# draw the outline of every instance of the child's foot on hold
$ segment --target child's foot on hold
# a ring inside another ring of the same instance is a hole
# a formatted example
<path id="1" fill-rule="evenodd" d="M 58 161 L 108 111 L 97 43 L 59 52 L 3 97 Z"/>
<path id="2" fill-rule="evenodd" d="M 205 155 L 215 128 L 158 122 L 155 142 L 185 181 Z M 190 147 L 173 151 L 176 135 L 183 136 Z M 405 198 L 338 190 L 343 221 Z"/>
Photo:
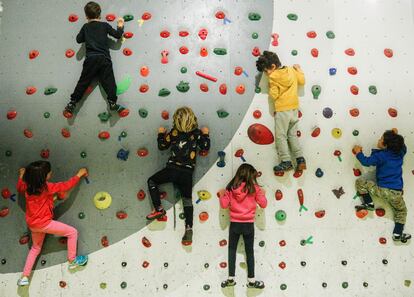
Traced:
<path id="1" fill-rule="evenodd" d="M 257 280 L 253 282 L 248 282 L 247 284 L 247 288 L 250 288 L 261 289 L 265 288 L 264 282 L 262 281 L 257 281 Z"/>
<path id="2" fill-rule="evenodd" d="M 364 210 L 368 210 L 373 211 L 375 208 L 374 203 L 364 203 L 360 205 L 356 205 L 355 207 L 356 211 Z"/>
<path id="3" fill-rule="evenodd" d="M 303 157 L 299 157 L 297 158 L 296 159 L 296 163 L 297 163 L 296 167 L 296 171 L 302 171 L 306 169 L 307 168 L 306 166 L 306 162 L 304 158 Z"/>
<path id="4" fill-rule="evenodd" d="M 392 237 L 394 241 L 401 241 L 402 243 L 406 243 L 410 238 L 411 240 L 411 235 L 407 233 L 397 234 L 394 233 Z"/>
<path id="5" fill-rule="evenodd" d="M 235 283 L 234 279 L 228 279 L 226 280 L 221 283 L 221 287 L 223 288 L 235 286 L 236 285 L 236 281 Z"/>
<path id="6" fill-rule="evenodd" d="M 283 172 L 291 170 L 293 167 L 291 161 L 283 161 L 278 165 L 277 165 L 273 168 L 274 172 Z"/>
<path id="7" fill-rule="evenodd" d="M 166 212 L 162 207 L 155 209 L 149 214 L 146 217 L 147 220 L 154 220 L 162 217 L 165 216 Z"/>
<path id="8" fill-rule="evenodd" d="M 18 278 L 17 285 L 20 286 L 28 286 L 30 282 L 28 277 L 26 276 L 22 276 L 19 280 Z"/>
<path id="9" fill-rule="evenodd" d="M 71 262 L 69 262 L 69 270 L 73 270 L 79 267 L 80 266 L 85 266 L 87 264 L 88 260 L 88 256 L 84 255 L 78 255 L 80 256 L 76 256 L 76 258 Z"/>
<path id="10" fill-rule="evenodd" d="M 111 111 L 116 111 L 119 115 L 121 117 L 125 117 L 129 115 L 129 110 L 122 106 L 114 102 L 110 101 L 109 102 L 109 107 Z"/>
<path id="11" fill-rule="evenodd" d="M 63 115 L 67 118 L 71 118 L 73 115 L 73 113 L 76 107 L 76 102 L 72 100 L 66 105 L 66 106 L 63 112 Z"/>
<path id="12" fill-rule="evenodd" d="M 185 231 L 184 236 L 182 238 L 182 245 L 187 246 L 191 245 L 192 243 L 193 232 L 192 228 L 188 228 L 188 226 Z"/>

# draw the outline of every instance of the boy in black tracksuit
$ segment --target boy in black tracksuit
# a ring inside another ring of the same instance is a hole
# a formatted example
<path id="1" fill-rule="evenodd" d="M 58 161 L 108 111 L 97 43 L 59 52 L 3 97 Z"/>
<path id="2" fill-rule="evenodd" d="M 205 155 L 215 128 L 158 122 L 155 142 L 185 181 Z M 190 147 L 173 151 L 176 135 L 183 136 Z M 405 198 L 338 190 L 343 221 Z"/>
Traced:
<path id="1" fill-rule="evenodd" d="M 83 69 L 79 80 L 68 104 L 65 108 L 64 116 L 71 117 L 76 107 L 76 105 L 81 99 L 94 78 L 98 78 L 101 85 L 107 94 L 110 109 L 118 112 L 122 116 L 126 116 L 126 113 L 120 113 L 126 109 L 116 103 L 117 99 L 116 90 L 117 89 L 108 45 L 108 34 L 116 39 L 120 39 L 123 34 L 124 20 L 121 18 L 118 19 L 117 30 L 113 29 L 108 23 L 100 21 L 101 8 L 96 2 L 88 2 L 85 7 L 85 13 L 89 23 L 85 23 L 75 39 L 79 43 L 85 42 L 86 48 L 86 58 L 83 65 Z"/>

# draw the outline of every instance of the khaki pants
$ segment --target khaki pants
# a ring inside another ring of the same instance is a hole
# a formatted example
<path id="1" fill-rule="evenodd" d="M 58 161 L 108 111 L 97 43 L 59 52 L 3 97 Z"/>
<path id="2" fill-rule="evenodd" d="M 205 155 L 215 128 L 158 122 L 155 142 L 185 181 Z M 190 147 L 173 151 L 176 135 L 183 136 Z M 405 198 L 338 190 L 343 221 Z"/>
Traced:
<path id="1" fill-rule="evenodd" d="M 294 158 L 303 157 L 303 155 L 298 139 L 297 135 L 298 125 L 298 109 L 283 111 L 275 113 L 275 125 L 276 143 L 276 147 L 280 162 L 287 161 L 291 161 L 291 156 L 289 151 L 289 147 Z"/>
<path id="2" fill-rule="evenodd" d="M 407 215 L 407 209 L 403 197 L 403 191 L 397 191 L 386 188 L 379 187 L 374 181 L 364 178 L 358 178 L 356 181 L 356 189 L 359 194 L 370 194 L 372 198 L 381 198 L 388 202 L 393 210 L 394 214 L 394 219 L 395 223 L 405 224 Z"/>

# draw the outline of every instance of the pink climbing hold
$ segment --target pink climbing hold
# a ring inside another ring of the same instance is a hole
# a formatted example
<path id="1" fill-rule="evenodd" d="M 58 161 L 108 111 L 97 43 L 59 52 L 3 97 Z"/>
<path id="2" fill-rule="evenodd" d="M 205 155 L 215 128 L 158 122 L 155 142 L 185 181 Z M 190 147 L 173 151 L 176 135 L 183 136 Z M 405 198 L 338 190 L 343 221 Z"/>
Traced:
<path id="1" fill-rule="evenodd" d="M 317 34 L 315 31 L 308 31 L 310 32 L 306 32 L 308 33 L 306 34 L 308 38 L 313 38 L 311 39 L 316 38 Z"/>
<path id="2" fill-rule="evenodd" d="M 169 51 L 167 50 L 163 50 L 161 53 L 162 59 L 161 57 L 161 62 L 162 64 L 166 64 L 168 63 L 168 59 Z"/>
<path id="3" fill-rule="evenodd" d="M 389 58 L 393 57 L 393 50 L 389 48 L 385 48 L 384 51 L 384 55 Z"/>
<path id="4" fill-rule="evenodd" d="M 349 56 L 354 56 L 355 54 L 355 52 L 353 48 L 349 48 L 345 50 L 345 54 Z"/>
<path id="5" fill-rule="evenodd" d="M 75 14 L 70 14 L 68 18 L 69 22 L 76 22 L 78 20 L 78 16 Z"/>
<path id="6" fill-rule="evenodd" d="M 311 50 L 311 55 L 316 58 L 317 57 L 319 56 L 319 52 L 318 49 L 314 48 Z"/>
<path id="7" fill-rule="evenodd" d="M 34 59 L 38 57 L 39 55 L 39 51 L 37 50 L 31 50 L 29 53 L 29 59 Z"/>
<path id="8" fill-rule="evenodd" d="M 274 138 L 273 134 L 270 129 L 263 125 L 258 123 L 257 123 L 250 125 L 247 132 L 249 139 L 253 142 L 260 145 L 272 144 L 274 142 Z"/>
<path id="9" fill-rule="evenodd" d="M 272 46 L 278 46 L 279 44 L 279 40 L 278 42 L 279 36 L 279 34 L 275 33 L 274 33 L 271 35 L 272 39 Z"/>
<path id="10" fill-rule="evenodd" d="M 114 14 L 107 14 L 106 17 L 105 17 L 108 22 L 111 22 L 115 20 L 116 19 L 116 15 Z"/>

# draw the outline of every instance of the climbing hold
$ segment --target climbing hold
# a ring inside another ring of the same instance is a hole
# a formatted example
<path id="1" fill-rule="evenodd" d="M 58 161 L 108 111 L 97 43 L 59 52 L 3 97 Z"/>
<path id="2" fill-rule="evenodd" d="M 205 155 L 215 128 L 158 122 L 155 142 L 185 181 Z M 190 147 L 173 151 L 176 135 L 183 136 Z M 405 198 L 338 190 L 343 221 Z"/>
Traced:
<path id="1" fill-rule="evenodd" d="M 8 111 L 7 114 L 7 119 L 10 120 L 14 120 L 12 119 L 16 118 L 17 114 L 17 111 L 11 110 L 13 111 Z"/>
<path id="2" fill-rule="evenodd" d="M 253 32 L 251 36 L 253 39 L 257 39 L 259 36 L 259 34 L 255 32 L 254 33 Z"/>
<path id="3" fill-rule="evenodd" d="M 162 119 L 167 120 L 169 119 L 169 112 L 165 110 L 161 112 L 161 115 Z"/>
<path id="4" fill-rule="evenodd" d="M 216 11 L 215 17 L 218 19 L 224 19 L 225 17 L 225 13 L 222 11 L 218 11 L 217 13 Z"/>
<path id="5" fill-rule="evenodd" d="M 355 54 L 355 53 L 354 49 L 350 48 L 349 48 L 345 50 L 345 54 L 349 56 L 354 56 Z"/>
<path id="6" fill-rule="evenodd" d="M 279 246 L 283 247 L 286 246 L 286 241 L 285 240 L 281 240 L 280 242 L 279 240 Z"/>
<path id="7" fill-rule="evenodd" d="M 279 211 L 276 211 L 275 216 L 276 220 L 280 222 L 285 221 L 286 217 L 286 215 L 285 211 L 281 210 L 277 210 Z"/>
<path id="8" fill-rule="evenodd" d="M 271 41 L 272 46 L 278 46 L 279 44 L 279 40 L 278 42 L 279 36 L 279 34 L 275 33 L 274 33 L 271 35 L 272 39 L 272 43 Z"/>
<path id="9" fill-rule="evenodd" d="M 106 17 L 105 17 L 108 22 L 111 22 L 115 20 L 116 19 L 116 15 L 114 14 L 107 14 Z"/>
<path id="10" fill-rule="evenodd" d="M 261 52 L 259 48 L 258 47 L 254 47 L 252 51 L 252 55 L 256 57 L 260 56 L 261 54 Z"/>
<path id="11" fill-rule="evenodd" d="M 2 197 L 5 199 L 9 199 L 12 195 L 11 191 L 7 188 L 3 188 L 1 192 Z"/>
<path id="12" fill-rule="evenodd" d="M 389 48 L 385 48 L 384 51 L 384 55 L 389 58 L 393 57 L 393 50 Z"/>
<path id="13" fill-rule="evenodd" d="M 369 86 L 369 91 L 371 94 L 376 95 L 377 94 L 377 90 L 376 86 L 372 85 Z"/>
<path id="14" fill-rule="evenodd" d="M 308 38 L 313 38 L 311 39 L 316 38 L 317 34 L 315 31 L 308 31 L 310 32 L 306 32 L 308 33 L 306 34 Z"/>
<path id="15" fill-rule="evenodd" d="M 258 86 L 256 86 L 255 89 L 255 93 L 259 94 L 260 92 L 261 94 L 261 88 Z"/>
<path id="16" fill-rule="evenodd" d="M 187 73 L 187 67 L 183 67 L 185 66 L 181 67 L 180 72 L 183 74 Z"/>
<path id="17" fill-rule="evenodd" d="M 163 284 L 163 289 L 167 289 L 168 287 L 168 285 L 167 284 Z"/>
<path id="18" fill-rule="evenodd" d="M 150 72 L 148 67 L 147 66 L 143 66 L 140 68 L 140 72 L 141 76 L 146 77 L 149 75 L 149 71 Z"/>
<path id="19" fill-rule="evenodd" d="M 169 52 L 168 50 L 164 50 L 162 51 L 161 52 L 161 57 L 162 55 L 161 62 L 163 64 L 167 64 L 168 62 L 168 58 Z"/>
<path id="20" fill-rule="evenodd" d="M 149 86 L 146 84 L 142 84 L 139 89 L 139 90 L 141 93 L 145 93 L 149 90 Z"/>
<path id="21" fill-rule="evenodd" d="M 142 201 L 143 200 L 145 199 L 146 195 L 145 191 L 142 189 L 137 193 L 137 199 Z"/>
<path id="22" fill-rule="evenodd" d="M 332 136 L 337 139 L 338 139 L 342 136 L 342 132 L 341 129 L 337 128 L 333 128 L 331 132 Z"/>
<path id="23" fill-rule="evenodd" d="M 109 241 L 107 237 L 108 236 L 103 236 L 101 239 L 101 245 L 104 247 L 108 247 L 109 245 Z"/>
<path id="24" fill-rule="evenodd" d="M 41 264 L 43 267 L 46 263 L 46 260 L 42 259 L 44 260 L 41 260 Z"/>
<path id="25" fill-rule="evenodd" d="M 27 138 L 32 138 L 33 136 L 33 132 L 28 129 L 24 129 L 24 136 Z"/>
<path id="26" fill-rule="evenodd" d="M 126 56 L 130 56 L 134 53 L 133 52 L 132 50 L 128 48 L 124 48 L 123 50 L 123 54 Z"/>
<path id="27" fill-rule="evenodd" d="M 323 175 L 324 174 L 321 168 L 317 168 L 316 173 L 315 171 L 315 175 L 319 178 L 321 178 Z"/>
<path id="28" fill-rule="evenodd" d="M 358 108 L 354 108 L 349 111 L 349 112 L 352 117 L 358 117 L 359 115 L 359 110 Z"/>
<path id="29" fill-rule="evenodd" d="M 69 22 L 76 22 L 78 20 L 78 16 L 75 14 L 70 14 L 68 18 Z"/>
<path id="30" fill-rule="evenodd" d="M 362 219 L 368 215 L 368 211 L 366 209 L 363 209 L 356 211 L 356 216 L 361 219 Z"/>
<path id="31" fill-rule="evenodd" d="M 245 86 L 243 84 L 239 84 L 236 88 L 235 90 L 236 92 L 237 93 L 241 95 L 244 94 L 245 90 Z"/>
<path id="32" fill-rule="evenodd" d="M 189 32 L 187 31 L 179 31 L 179 36 L 182 37 L 187 37 L 189 34 Z"/>
<path id="33" fill-rule="evenodd" d="M 408 287 L 411 285 L 411 280 L 404 280 L 404 284 L 407 288 Z"/>
<path id="34" fill-rule="evenodd" d="M 132 38 L 134 34 L 131 32 L 125 32 L 123 35 L 124 38 L 128 39 Z"/>
<path id="35" fill-rule="evenodd" d="M 244 162 L 246 162 L 245 158 L 243 157 L 244 151 L 243 149 L 238 149 L 235 153 L 235 157 L 242 158 L 240 159 Z"/>
<path id="36" fill-rule="evenodd" d="M 107 209 L 111 204 L 112 202 L 112 198 L 110 194 L 106 192 L 101 191 L 101 192 L 96 193 L 93 200 L 94 202 L 95 207 L 101 210 Z"/>
<path id="37" fill-rule="evenodd" d="M 397 110 L 393 108 L 389 108 L 388 110 L 388 114 L 392 117 L 397 117 L 398 114 Z"/>
<path id="38" fill-rule="evenodd" d="M 286 263 L 282 261 L 283 262 L 280 262 L 278 266 L 282 269 L 285 269 L 286 267 Z"/>
<path id="39" fill-rule="evenodd" d="M 5 155 L 7 157 L 8 157 L 12 156 L 12 152 L 10 150 L 6 150 Z"/>
<path id="40" fill-rule="evenodd" d="M 60 280 L 59 285 L 61 288 L 65 288 L 67 284 L 65 281 L 61 281 Z"/>
<path id="41" fill-rule="evenodd" d="M 298 16 L 296 15 L 297 14 L 291 13 L 287 15 L 287 18 L 292 21 L 296 21 L 298 20 Z"/>
<path id="42" fill-rule="evenodd" d="M 205 40 L 207 37 L 208 33 L 207 29 L 203 28 L 201 30 L 200 28 L 198 35 L 200 39 Z"/>
<path id="43" fill-rule="evenodd" d="M 42 149 L 40 154 L 41 158 L 46 159 L 48 159 L 50 154 L 50 153 L 49 149 Z"/>
<path id="44" fill-rule="evenodd" d="M 385 266 L 386 265 L 388 264 L 388 260 L 387 259 L 383 259 L 382 262 Z"/>
<path id="45" fill-rule="evenodd" d="M 320 210 L 315 212 L 315 216 L 318 218 L 323 218 L 325 215 L 325 210 Z"/>
<path id="46" fill-rule="evenodd" d="M 318 137 L 320 135 L 321 129 L 319 127 L 315 127 L 312 132 L 311 135 L 313 137 Z"/>
<path id="47" fill-rule="evenodd" d="M 61 131 L 61 135 L 65 138 L 69 138 L 71 135 L 70 131 L 66 128 L 62 128 Z"/>
<path id="48" fill-rule="evenodd" d="M 180 81 L 180 82 L 176 87 L 179 92 L 186 92 L 190 89 L 189 82 Z"/>
<path id="49" fill-rule="evenodd" d="M 342 284 L 342 288 L 344 288 L 344 289 L 348 288 L 348 282 L 343 282 Z"/>
<path id="50" fill-rule="evenodd" d="M 313 95 L 313 99 L 318 99 L 321 92 L 321 86 L 317 85 L 313 85 L 311 89 L 311 91 Z"/>
<path id="51" fill-rule="evenodd" d="M 243 70 L 243 68 L 239 66 L 236 66 L 234 72 L 234 74 L 238 76 L 242 74 Z"/>
<path id="52" fill-rule="evenodd" d="M 57 88 L 49 87 L 50 88 L 45 88 L 44 93 L 44 95 L 49 95 L 53 94 L 57 92 Z"/>
<path id="53" fill-rule="evenodd" d="M 353 130 L 352 134 L 355 136 L 358 136 L 359 135 L 359 131 L 357 130 Z"/>
<path id="54" fill-rule="evenodd" d="M 208 213 L 204 211 L 205 212 L 201 212 L 199 215 L 199 219 L 202 223 L 203 222 L 207 221 L 209 217 Z"/>
<path id="55" fill-rule="evenodd" d="M 179 49 L 180 53 L 184 55 L 188 53 L 189 51 L 189 49 L 185 46 L 181 46 Z"/>
<path id="56" fill-rule="evenodd" d="M 124 15 L 123 18 L 125 22 L 128 22 L 133 20 L 134 18 L 134 16 L 130 14 L 126 14 L 128 15 Z"/>
<path id="57" fill-rule="evenodd" d="M 327 31 L 326 34 L 327 38 L 330 39 L 334 39 L 335 37 L 335 35 L 333 31 Z"/>
<path id="58" fill-rule="evenodd" d="M 138 112 L 139 112 L 139 114 L 142 118 L 146 118 L 148 115 L 148 111 L 146 109 L 142 108 L 140 108 Z"/>
<path id="59" fill-rule="evenodd" d="M 353 168 L 354 177 L 355 176 L 361 176 L 362 173 L 361 172 L 359 169 Z"/>
<path id="60" fill-rule="evenodd" d="M 342 161 L 341 155 L 341 151 L 339 150 L 335 150 L 334 152 L 334 156 L 338 157 L 338 160 L 341 161 Z"/>
<path id="61" fill-rule="evenodd" d="M 306 262 L 305 261 L 301 261 L 300 263 L 302 267 L 305 267 L 306 266 Z"/>
<path id="62" fill-rule="evenodd" d="M 211 194 L 207 191 L 205 190 L 201 190 L 197 192 L 198 198 L 198 200 L 196 201 L 197 205 L 200 201 L 204 201 L 207 200 L 211 198 Z"/>
<path id="63" fill-rule="evenodd" d="M 217 166 L 221 168 L 225 166 L 226 162 L 225 164 L 225 157 L 226 153 L 223 151 L 219 151 L 218 154 L 219 160 L 216 164 Z"/>
<path id="64" fill-rule="evenodd" d="M 10 212 L 8 207 L 3 207 L 0 211 L 0 217 L 6 217 L 9 213 Z"/>
<path id="65" fill-rule="evenodd" d="M 170 95 L 171 92 L 166 88 L 162 88 L 162 90 L 161 88 L 158 94 L 158 96 L 165 97 L 169 95 Z"/>
<path id="66" fill-rule="evenodd" d="M 30 239 L 30 237 L 28 233 L 26 233 L 22 235 L 19 240 L 20 245 L 24 245 L 28 243 Z"/>
<path id="67" fill-rule="evenodd" d="M 210 285 L 206 284 L 203 286 L 204 291 L 205 290 L 206 291 L 210 289 Z"/>
<path id="68" fill-rule="evenodd" d="M 314 48 L 312 49 L 311 50 L 311 55 L 316 58 L 317 56 L 318 58 L 319 53 L 318 49 Z"/>
<path id="69" fill-rule="evenodd" d="M 281 190 L 279 189 L 277 189 L 275 193 L 275 198 L 278 202 L 279 201 L 283 199 L 283 194 Z"/>
<path id="70" fill-rule="evenodd" d="M 262 114 L 260 110 L 256 110 L 253 112 L 253 116 L 256 120 L 257 119 L 261 118 Z"/>
<path id="71" fill-rule="evenodd" d="M 46 117 L 46 119 L 50 117 L 50 113 L 49 112 L 45 112 L 43 115 L 45 119 Z"/>
<path id="72" fill-rule="evenodd" d="M 118 151 L 117 155 L 117 159 L 125 161 L 127 161 L 129 155 L 129 151 L 125 150 L 122 148 Z"/>
<path id="73" fill-rule="evenodd" d="M 121 282 L 120 286 L 121 286 L 122 289 L 125 289 L 127 287 L 127 283 L 125 282 Z"/>
<path id="74" fill-rule="evenodd" d="M 357 73 L 358 72 L 356 67 L 348 67 L 347 69 L 348 73 L 352 75 L 356 75 Z"/>
<path id="75" fill-rule="evenodd" d="M 261 19 L 261 15 L 258 13 L 257 13 L 251 12 L 253 13 L 249 13 L 248 16 L 249 20 L 254 21 L 259 21 Z"/>
<path id="76" fill-rule="evenodd" d="M 116 216 L 117 218 L 123 220 L 121 219 L 125 219 L 129 216 L 128 215 L 125 211 L 121 210 L 122 211 L 118 211 L 116 214 Z"/>
<path id="77" fill-rule="evenodd" d="M 213 52 L 217 55 L 225 55 L 227 54 L 227 50 L 224 48 L 214 48 Z"/>
<path id="78" fill-rule="evenodd" d="M 84 213 L 83 212 L 79 212 L 78 217 L 80 219 L 84 219 L 86 217 Z"/>
<path id="79" fill-rule="evenodd" d="M 145 148 L 141 148 L 137 150 L 137 155 L 140 157 L 146 157 L 149 153 L 147 149 Z"/>
<path id="80" fill-rule="evenodd" d="M 291 53 L 292 56 L 297 56 L 298 55 L 298 51 L 296 50 L 292 50 Z"/>
<path id="81" fill-rule="evenodd" d="M 101 140 L 105 140 L 110 138 L 110 133 L 106 131 L 103 131 L 99 133 L 98 136 Z"/>
<path id="82" fill-rule="evenodd" d="M 260 145 L 272 144 L 274 142 L 274 138 L 273 134 L 270 130 L 270 129 L 263 125 L 258 123 L 257 123 L 250 125 L 247 132 L 249 139 L 253 142 Z"/>
<path id="83" fill-rule="evenodd" d="M 379 243 L 385 245 L 387 242 L 386 238 L 382 237 L 379 238 Z"/>
<path id="84" fill-rule="evenodd" d="M 150 20 L 152 16 L 151 13 L 147 12 L 144 12 L 141 18 L 143 19 L 141 20 L 146 20 L 144 21 Z"/>
<path id="85" fill-rule="evenodd" d="M 197 75 L 204 78 L 214 82 L 218 81 L 216 80 L 218 79 L 212 76 L 199 71 L 196 71 L 196 75 Z"/>
<path id="86" fill-rule="evenodd" d="M 150 241 L 144 236 L 141 241 L 143 245 L 147 248 L 151 247 L 152 245 Z"/>
<path id="87" fill-rule="evenodd" d="M 105 122 L 107 122 L 111 116 L 111 114 L 107 112 L 103 112 L 98 114 L 98 119 L 99 117 L 100 121 Z"/>
<path id="88" fill-rule="evenodd" d="M 221 110 L 217 110 L 217 114 L 219 118 L 226 118 L 229 114 L 228 112 L 223 109 L 219 109 Z"/>
<path id="89" fill-rule="evenodd" d="M 337 71 L 337 69 L 335 68 L 330 68 L 329 71 L 329 73 L 331 76 L 336 75 Z"/>
<path id="90" fill-rule="evenodd" d="M 170 36 L 170 32 L 166 30 L 164 30 L 160 32 L 160 36 L 163 38 L 168 38 Z"/>
<path id="91" fill-rule="evenodd" d="M 354 95 L 358 95 L 359 91 L 359 88 L 357 86 L 353 85 L 350 87 L 351 94 L 352 93 Z"/>
<path id="92" fill-rule="evenodd" d="M 347 265 L 347 261 L 346 260 L 342 260 L 341 263 L 344 267 L 345 266 Z"/>
<path id="93" fill-rule="evenodd" d="M 34 59 L 38 57 L 39 55 L 39 51 L 35 50 L 31 50 L 29 53 L 29 59 Z"/>
<path id="94" fill-rule="evenodd" d="M 337 198 L 339 199 L 341 196 L 345 194 L 343 187 L 342 186 L 337 189 L 333 189 L 332 191 L 333 193 L 336 197 Z"/>
<path id="95" fill-rule="evenodd" d="M 225 262 L 221 262 L 219 265 L 220 267 L 224 269 L 225 268 L 227 267 L 227 263 Z"/>
<path id="96" fill-rule="evenodd" d="M 208 51 L 206 47 L 202 47 L 200 50 L 200 55 L 201 57 L 205 57 L 208 56 Z"/>
<path id="97" fill-rule="evenodd" d="M 280 287 L 281 290 L 283 291 L 287 289 L 287 285 L 285 284 L 281 284 Z"/>
<path id="98" fill-rule="evenodd" d="M 222 83 L 219 87 L 219 91 L 222 95 L 226 95 L 227 91 L 227 85 L 223 83 L 223 85 Z"/>
<path id="99" fill-rule="evenodd" d="M 103 282 L 101 283 L 100 284 L 100 288 L 102 289 L 106 289 L 107 285 L 107 284 Z"/>
<path id="100" fill-rule="evenodd" d="M 323 113 L 322 111 L 324 117 L 327 118 L 331 118 L 333 116 L 333 112 L 331 108 L 327 107 L 323 109 Z"/>
<path id="101" fill-rule="evenodd" d="M 68 58 L 72 58 L 75 54 L 75 52 L 71 49 L 67 49 L 65 53 L 65 56 Z"/>
<path id="102" fill-rule="evenodd" d="M 259 242 L 259 246 L 262 247 L 266 246 L 265 245 L 265 240 L 264 242 L 263 240 Z"/>
<path id="103" fill-rule="evenodd" d="M 383 217 L 385 214 L 385 209 L 381 208 L 377 208 L 375 211 L 376 215 L 379 217 Z"/>
<path id="104" fill-rule="evenodd" d="M 28 95 L 32 95 L 32 94 L 36 93 L 37 90 L 36 87 L 32 86 L 30 86 L 26 88 L 26 94 Z"/>
<path id="105" fill-rule="evenodd" d="M 87 153 L 85 152 L 81 152 L 80 154 L 81 158 L 86 158 L 87 157 Z"/>

